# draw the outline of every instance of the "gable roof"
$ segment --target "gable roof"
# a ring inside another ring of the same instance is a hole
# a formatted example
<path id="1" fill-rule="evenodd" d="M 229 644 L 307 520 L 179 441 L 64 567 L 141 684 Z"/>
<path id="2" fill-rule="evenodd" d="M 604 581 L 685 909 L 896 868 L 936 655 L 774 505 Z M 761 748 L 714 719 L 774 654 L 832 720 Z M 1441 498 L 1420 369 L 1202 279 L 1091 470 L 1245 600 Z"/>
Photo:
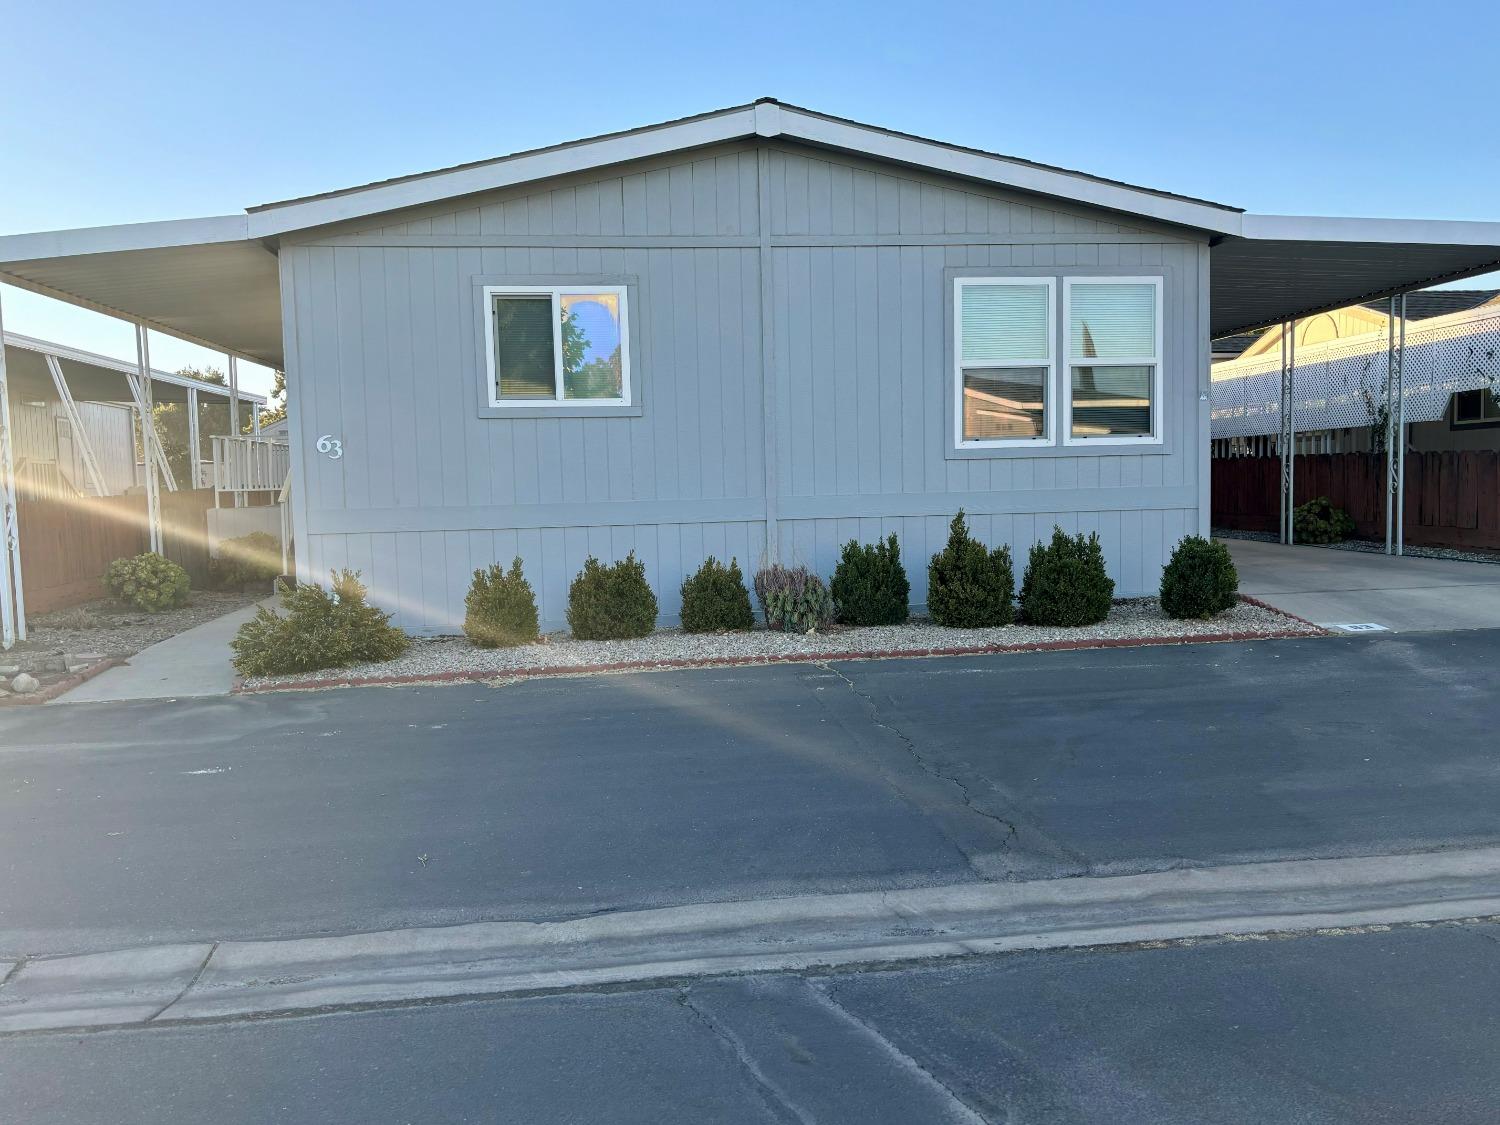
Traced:
<path id="1" fill-rule="evenodd" d="M 251 226 L 267 233 L 370 215 L 714 143 L 779 136 L 841 151 L 943 171 L 993 184 L 1079 201 L 1130 214 L 1203 229 L 1213 212 L 1237 216 L 1240 208 L 985 150 L 945 142 L 821 113 L 766 97 L 749 104 L 458 165 L 250 207 Z"/>
<path id="2" fill-rule="evenodd" d="M 1412 291 L 1407 294 L 1406 319 L 1412 323 L 1436 317 L 1467 311 L 1492 303 L 1500 303 L 1500 289 L 1429 289 Z M 1215 357 L 1222 359 L 1238 357 L 1258 343 L 1278 334 L 1281 330 L 1278 324 L 1256 333 L 1237 334 L 1212 340 L 1212 351 Z M 1365 309 L 1379 315 L 1382 324 L 1389 313 L 1388 299 L 1358 302 L 1354 307 Z"/>

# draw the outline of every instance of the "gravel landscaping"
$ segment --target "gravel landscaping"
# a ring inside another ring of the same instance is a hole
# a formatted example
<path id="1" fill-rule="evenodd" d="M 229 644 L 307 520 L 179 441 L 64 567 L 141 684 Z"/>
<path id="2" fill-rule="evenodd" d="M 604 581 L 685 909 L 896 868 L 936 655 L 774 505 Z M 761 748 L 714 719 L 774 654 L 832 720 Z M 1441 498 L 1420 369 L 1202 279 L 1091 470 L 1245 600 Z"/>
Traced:
<path id="1" fill-rule="evenodd" d="M 405 654 L 391 661 L 322 672 L 245 679 L 244 691 L 299 684 L 368 682 L 430 678 L 498 678 L 544 669 L 552 672 L 606 670 L 620 665 L 643 666 L 689 663 L 736 663 L 878 655 L 1099 644 L 1103 645 L 1291 635 L 1323 635 L 1325 630 L 1247 601 L 1208 621 L 1182 621 L 1165 617 L 1154 598 L 1116 602 L 1105 621 L 1089 628 L 1018 626 L 966 630 L 945 628 L 917 618 L 905 625 L 856 628 L 837 627 L 808 636 L 757 629 L 746 633 L 691 634 L 669 629 L 636 640 L 578 641 L 564 633 L 549 636 L 541 643 L 510 649 L 482 650 L 460 637 L 416 639 Z"/>
<path id="2" fill-rule="evenodd" d="M 1411 545 L 1407 544 L 1404 549 L 1404 556 L 1493 564 L 1500 564 L 1500 552 L 1478 548 L 1461 549 Z M 1351 539 L 1327 544 L 1298 544 L 1305 546 L 1316 546 L 1330 549 L 1366 553 L 1383 554 L 1386 548 L 1383 541 Z M 1213 537 L 1219 539 L 1235 539 L 1274 543 L 1279 542 L 1279 536 L 1271 533 L 1215 528 L 1212 532 Z"/>
<path id="3" fill-rule="evenodd" d="M 187 606 L 158 613 L 140 612 L 112 599 L 101 599 L 73 608 L 28 617 L 27 641 L 18 643 L 6 656 L 22 657 L 70 653 L 93 653 L 111 657 L 126 657 L 174 635 L 263 599 L 267 594 L 193 590 Z"/>

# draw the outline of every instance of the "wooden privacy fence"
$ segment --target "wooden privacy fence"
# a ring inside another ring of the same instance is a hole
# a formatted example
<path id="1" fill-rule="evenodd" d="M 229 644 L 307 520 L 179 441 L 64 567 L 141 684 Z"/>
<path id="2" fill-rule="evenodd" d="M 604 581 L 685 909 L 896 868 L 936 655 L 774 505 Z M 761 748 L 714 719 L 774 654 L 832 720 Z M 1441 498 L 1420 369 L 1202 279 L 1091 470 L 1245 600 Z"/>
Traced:
<path id="1" fill-rule="evenodd" d="M 1449 451 L 1407 454 L 1404 524 L 1406 542 L 1418 545 L 1500 549 L 1500 455 L 1495 451 Z M 1385 458 L 1364 453 L 1299 455 L 1295 460 L 1294 488 L 1297 505 L 1323 495 L 1350 514 L 1360 537 L 1383 540 L 1385 532 Z M 1215 526 L 1244 530 L 1276 532 L 1279 518 L 1279 457 L 1212 459 L 1212 521 Z"/>
<path id="2" fill-rule="evenodd" d="M 20 498 L 17 509 L 25 599 L 29 614 L 43 613 L 104 596 L 102 576 L 111 561 L 147 550 L 146 502 L 143 494 L 108 497 Z M 206 512 L 213 502 L 213 490 L 185 490 L 161 493 L 164 554 L 187 570 L 195 587 L 208 582 Z"/>

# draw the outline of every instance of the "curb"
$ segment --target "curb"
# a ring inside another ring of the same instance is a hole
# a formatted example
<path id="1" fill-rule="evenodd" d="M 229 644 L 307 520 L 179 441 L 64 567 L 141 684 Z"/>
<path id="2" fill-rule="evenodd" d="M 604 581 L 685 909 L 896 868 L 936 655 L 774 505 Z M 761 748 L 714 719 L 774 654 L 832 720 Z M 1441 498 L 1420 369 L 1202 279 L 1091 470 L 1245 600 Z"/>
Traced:
<path id="1" fill-rule="evenodd" d="M 230 693 L 242 695 L 352 687 L 414 685 L 428 683 L 507 682 L 532 679 L 662 670 L 926 658 L 1135 647 L 1226 643 L 1330 636 L 1329 631 L 1297 617 L 1293 619 L 1317 629 L 1316 633 L 1288 630 L 1266 632 L 1232 631 L 1181 637 L 1102 638 L 1056 641 L 882 650 L 837 651 L 687 659 L 621 661 L 606 664 L 541 666 L 532 668 L 456 670 L 441 672 L 362 677 L 343 676 L 311 678 L 250 686 L 238 677 Z M 1252 604 L 1281 613 L 1273 608 L 1247 598 Z"/>
<path id="2" fill-rule="evenodd" d="M 71 674 L 28 695 L 21 696 L 11 695 L 0 701 L 0 707 L 33 705 L 45 703 L 77 687 L 110 668 L 127 664 L 128 660 L 116 657 L 110 657 L 92 664 L 81 672 Z"/>
<path id="3" fill-rule="evenodd" d="M 1129 875 L 945 886 L 699 904 L 587 916 L 555 922 L 501 921 L 306 938 L 184 943 L 98 953 L 19 959 L 0 982 L 0 1035 L 50 1030 L 185 1023 L 519 993 L 589 989 L 604 985 L 752 973 L 797 971 L 1009 952 L 1479 918 L 1500 914 L 1500 846 L 1399 855 L 1266 862 Z"/>

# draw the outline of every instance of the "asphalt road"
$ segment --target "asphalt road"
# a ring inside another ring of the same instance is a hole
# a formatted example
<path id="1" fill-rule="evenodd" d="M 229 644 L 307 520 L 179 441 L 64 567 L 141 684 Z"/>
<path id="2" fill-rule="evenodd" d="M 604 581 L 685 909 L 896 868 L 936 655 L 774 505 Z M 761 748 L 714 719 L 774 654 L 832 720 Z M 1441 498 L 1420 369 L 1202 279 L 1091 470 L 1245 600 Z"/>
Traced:
<path id="1" fill-rule="evenodd" d="M 144 1030 L 15 1036 L 0 1043 L 0 1099 L 7 1120 L 42 1125 L 316 1122 L 370 1125 L 407 1122 L 802 1123 L 877 1125 L 1006 1122 L 1196 1125 L 1204 1121 L 1301 1123 L 1494 1122 L 1500 1114 L 1500 926 L 1448 924 L 1365 933 L 977 958 L 942 965 L 845 974 L 724 979 L 611 993 L 587 993 Z"/>
<path id="2" fill-rule="evenodd" d="M 213 700 L 27 708 L 0 712 L 0 953 L 56 953 L 176 940 L 338 932 L 479 919 L 548 918 L 676 903 L 1003 878 L 1146 870 L 1179 863 L 1387 852 L 1500 841 L 1499 694 L 1493 684 L 1500 631 L 645 674 L 539 681 L 504 687 L 375 688 Z"/>

